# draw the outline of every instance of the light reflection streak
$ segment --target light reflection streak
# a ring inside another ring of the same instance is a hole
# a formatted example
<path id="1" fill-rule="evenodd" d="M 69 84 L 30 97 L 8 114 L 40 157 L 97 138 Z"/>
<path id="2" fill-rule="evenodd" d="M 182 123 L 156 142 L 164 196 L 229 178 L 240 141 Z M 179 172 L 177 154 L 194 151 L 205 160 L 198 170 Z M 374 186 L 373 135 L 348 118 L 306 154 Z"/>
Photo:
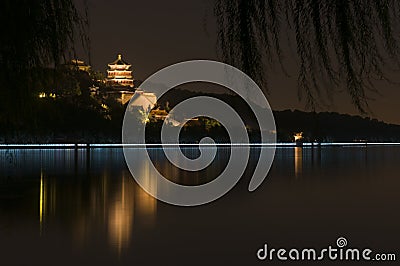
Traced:
<path id="1" fill-rule="evenodd" d="M 303 162 L 303 148 L 301 147 L 295 147 L 294 150 L 294 156 L 295 172 L 295 176 L 297 177 L 302 174 Z"/>
<path id="2" fill-rule="evenodd" d="M 61 217 L 66 224 L 70 223 L 73 229 L 71 234 L 75 241 L 77 246 L 83 248 L 94 235 L 98 234 L 99 229 L 104 232 L 104 236 L 110 246 L 116 249 L 119 255 L 131 243 L 134 226 L 150 229 L 155 223 L 157 207 L 157 200 L 151 196 L 135 183 L 128 171 L 122 171 L 117 175 L 107 172 L 100 176 L 94 176 L 78 167 L 78 172 L 74 172 L 79 178 L 72 182 L 61 182 L 56 178 L 48 179 L 45 172 L 41 169 L 40 176 L 38 202 L 39 206 L 38 215 L 40 236 L 53 225 L 53 219 L 57 220 Z M 143 164 L 141 170 L 143 181 L 149 184 L 152 193 L 156 193 L 157 185 L 148 170 L 149 165 Z M 80 171 L 84 172 L 84 178 L 80 180 Z M 86 187 L 90 188 L 88 196 L 86 192 Z"/>
<path id="3" fill-rule="evenodd" d="M 132 183 L 127 182 L 127 178 L 123 175 L 120 189 L 116 195 L 110 207 L 110 210 L 108 218 L 108 226 L 109 230 L 110 244 L 116 246 L 119 254 L 121 253 L 122 248 L 129 244 L 131 234 L 134 215 L 134 193 L 133 188 L 131 185 Z"/>
<path id="4" fill-rule="evenodd" d="M 45 188 L 44 177 L 43 172 L 41 172 L 40 185 L 39 204 L 39 212 L 40 230 L 40 235 L 42 234 L 44 217 L 45 213 L 45 201 L 46 197 L 45 192 Z"/>
<path id="5" fill-rule="evenodd" d="M 40 225 L 39 232 L 41 236 L 44 232 L 45 224 L 49 215 L 56 215 L 56 206 L 62 210 L 76 210 L 68 216 L 66 221 L 74 224 L 72 234 L 77 242 L 78 246 L 82 246 L 86 243 L 85 239 L 89 239 L 92 235 L 96 233 L 99 227 L 107 226 L 109 235 L 110 244 L 117 247 L 119 253 L 129 243 L 132 232 L 134 212 L 135 196 L 135 185 L 132 179 L 124 175 L 120 178 L 113 179 L 110 183 L 110 178 L 107 174 L 100 178 L 100 186 L 96 185 L 98 179 L 94 178 L 91 184 L 91 194 L 89 201 L 85 201 L 82 189 L 81 183 L 75 184 L 69 188 L 64 186 L 62 190 L 56 182 L 50 183 L 52 189 L 48 189 L 49 185 L 45 177 L 45 173 L 41 171 L 39 186 L 39 221 Z M 55 196 L 58 188 L 62 192 L 67 192 L 69 195 L 62 195 L 57 198 Z M 59 212 L 65 218 L 65 212 Z M 66 198 L 71 198 L 71 201 L 65 201 Z M 138 198 L 138 202 L 142 201 Z"/>

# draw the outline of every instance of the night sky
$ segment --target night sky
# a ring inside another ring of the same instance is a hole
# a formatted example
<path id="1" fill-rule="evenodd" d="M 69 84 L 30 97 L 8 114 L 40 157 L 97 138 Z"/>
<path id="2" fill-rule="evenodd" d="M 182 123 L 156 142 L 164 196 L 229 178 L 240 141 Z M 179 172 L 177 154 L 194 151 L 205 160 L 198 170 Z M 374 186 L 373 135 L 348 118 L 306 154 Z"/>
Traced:
<path id="1" fill-rule="evenodd" d="M 191 1 L 183 0 L 157 1 L 149 0 L 144 1 L 120 0 L 109 1 L 103 0 L 89 0 L 89 16 L 90 22 L 89 35 L 91 39 L 91 64 L 95 70 L 106 71 L 107 64 L 115 59 L 118 53 L 122 53 L 125 60 L 133 65 L 133 74 L 135 79 L 144 80 L 150 75 L 160 69 L 171 64 L 192 59 L 207 59 L 218 60 L 216 49 L 216 23 L 213 11 L 214 0 Z M 274 110 L 295 109 L 304 110 L 305 103 L 298 100 L 296 83 L 297 83 L 296 63 L 295 59 L 287 59 L 283 62 L 289 71 L 290 77 L 285 76 L 277 65 L 273 73 L 269 73 L 269 78 L 270 93 L 266 96 Z M 400 118 L 398 114 L 400 93 L 399 85 L 391 85 L 381 82 L 376 85 L 382 95 L 370 94 L 370 105 L 372 113 L 368 116 L 390 123 L 400 124 Z M 359 114 L 351 104 L 350 98 L 343 93 L 343 88 L 338 88 L 332 103 L 319 111 L 334 111 L 342 113 Z M 291 52 L 287 52 L 286 58 L 295 58 Z M 393 76 L 400 80 L 400 74 L 394 72 Z"/>

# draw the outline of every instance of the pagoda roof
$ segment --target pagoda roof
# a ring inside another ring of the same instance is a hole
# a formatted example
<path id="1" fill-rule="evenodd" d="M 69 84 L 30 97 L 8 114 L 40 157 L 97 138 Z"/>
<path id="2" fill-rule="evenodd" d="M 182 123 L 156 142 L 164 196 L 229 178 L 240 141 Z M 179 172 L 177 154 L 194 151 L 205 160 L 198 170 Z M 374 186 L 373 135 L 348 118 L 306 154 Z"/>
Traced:
<path id="1" fill-rule="evenodd" d="M 131 65 L 123 60 L 122 59 L 122 55 L 120 54 L 118 54 L 117 59 L 111 63 L 108 64 L 111 65 Z"/>

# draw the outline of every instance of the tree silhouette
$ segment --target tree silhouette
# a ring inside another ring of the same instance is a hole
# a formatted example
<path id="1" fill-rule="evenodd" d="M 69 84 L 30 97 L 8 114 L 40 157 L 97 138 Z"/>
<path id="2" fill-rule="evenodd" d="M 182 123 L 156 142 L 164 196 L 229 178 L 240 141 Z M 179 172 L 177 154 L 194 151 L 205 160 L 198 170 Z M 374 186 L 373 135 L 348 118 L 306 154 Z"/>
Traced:
<path id="1" fill-rule="evenodd" d="M 9 0 L 3 0 L 0 10 L 1 39 L 0 46 L 0 121 L 13 125 L 17 122 L 23 123 L 23 119 L 29 118 L 32 113 L 32 95 L 40 87 L 48 72 L 48 68 L 57 66 L 70 55 L 74 53 L 74 48 L 79 40 L 87 48 L 88 42 L 85 33 L 87 25 L 87 15 L 79 13 L 75 5 L 77 1 L 69 0 L 23 0 L 19 1 Z"/>
<path id="2" fill-rule="evenodd" d="M 279 61 L 284 70 L 282 41 L 287 41 L 289 36 L 293 36 L 298 60 L 298 78 L 299 98 L 305 97 L 308 106 L 315 109 L 318 104 L 321 90 L 326 90 L 329 96 L 332 88 L 344 86 L 354 105 L 361 112 L 368 112 L 368 99 L 366 92 L 370 90 L 377 91 L 374 85 L 374 79 L 390 81 L 385 74 L 389 65 L 395 68 L 399 67 L 398 30 L 395 26 L 399 20 L 400 2 L 395 0 L 231 0 L 217 0 L 215 10 L 217 18 L 219 47 L 223 58 L 228 62 L 242 69 L 258 82 L 265 84 L 268 91 L 266 69 Z"/>

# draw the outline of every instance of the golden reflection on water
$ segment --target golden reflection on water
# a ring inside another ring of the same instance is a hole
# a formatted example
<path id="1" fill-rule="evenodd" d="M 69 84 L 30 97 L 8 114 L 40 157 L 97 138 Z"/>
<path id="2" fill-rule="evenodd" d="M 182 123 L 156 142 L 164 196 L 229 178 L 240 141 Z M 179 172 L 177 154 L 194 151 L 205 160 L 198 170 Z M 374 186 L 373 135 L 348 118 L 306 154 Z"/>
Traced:
<path id="1" fill-rule="evenodd" d="M 39 219 L 40 235 L 42 235 L 45 230 L 46 224 L 46 217 L 51 216 L 49 215 L 54 215 L 56 210 L 56 188 L 55 183 L 49 182 L 50 180 L 45 175 L 43 171 L 42 170 L 40 175 L 39 194 Z"/>
<path id="2" fill-rule="evenodd" d="M 82 247 L 95 235 L 99 233 L 99 228 L 103 228 L 103 231 L 110 245 L 120 254 L 123 249 L 128 246 L 131 241 L 134 225 L 137 222 L 151 228 L 155 223 L 157 207 L 157 200 L 148 194 L 135 183 L 129 172 L 123 172 L 120 178 L 105 174 L 99 178 L 90 177 L 89 186 L 90 186 L 89 195 L 85 195 L 84 183 L 83 178 L 76 183 L 68 184 L 57 184 L 57 179 L 44 178 L 46 173 L 42 172 L 40 177 L 39 192 L 39 212 L 40 234 L 45 233 L 45 221 L 48 228 L 52 218 L 60 218 L 67 223 L 72 223 L 72 235 L 75 240 L 78 247 Z M 157 193 L 157 188 L 156 183 L 150 176 L 146 165 L 142 166 L 142 181 L 148 184 L 152 193 Z M 59 193 L 68 194 L 55 197 L 57 188 L 59 188 Z M 56 207 L 61 210 L 56 214 Z M 71 198 L 75 200 L 66 200 Z"/>
<path id="3" fill-rule="evenodd" d="M 44 179 L 43 172 L 41 172 L 39 196 L 39 212 L 40 230 L 40 234 L 42 234 L 43 226 L 43 217 L 45 213 L 45 192 Z"/>
<path id="4" fill-rule="evenodd" d="M 146 217 L 146 225 L 153 225 L 155 218 L 156 208 L 157 204 L 157 200 L 146 192 L 140 187 L 136 185 L 135 195 L 135 199 L 137 203 L 137 211 L 140 216 Z M 157 195 L 157 186 L 156 179 L 151 177 L 150 170 L 150 165 L 148 160 L 143 162 L 139 178 L 144 186 L 149 189 L 149 193 L 153 195 Z"/>
<path id="5" fill-rule="evenodd" d="M 122 178 L 121 186 L 117 192 L 109 207 L 108 222 L 108 229 L 110 241 L 110 244 L 115 246 L 120 254 L 123 247 L 129 244 L 133 224 L 134 212 L 134 187 L 131 185 L 132 183 L 127 182 L 127 178 L 124 175 Z"/>
<path id="6" fill-rule="evenodd" d="M 135 191 L 136 211 L 141 217 L 146 217 L 146 225 L 154 225 L 155 221 L 156 215 L 157 200 L 153 197 L 151 196 L 141 188 L 137 186 Z"/>
<path id="7" fill-rule="evenodd" d="M 295 147 L 294 155 L 295 173 L 296 178 L 302 174 L 303 166 L 303 148 L 301 147 Z"/>

